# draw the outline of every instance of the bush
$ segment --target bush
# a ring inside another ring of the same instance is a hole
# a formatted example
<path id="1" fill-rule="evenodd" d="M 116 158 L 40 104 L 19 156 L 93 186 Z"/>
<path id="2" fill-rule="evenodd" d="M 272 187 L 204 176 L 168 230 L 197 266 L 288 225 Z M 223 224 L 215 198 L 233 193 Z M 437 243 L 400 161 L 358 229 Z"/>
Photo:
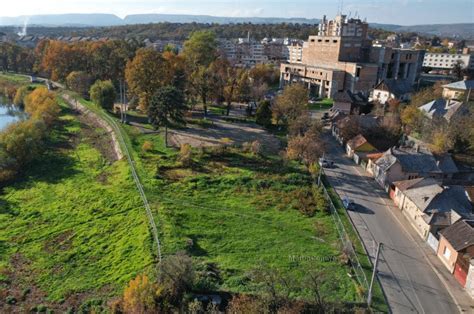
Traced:
<path id="1" fill-rule="evenodd" d="M 260 155 L 261 151 L 262 151 L 262 147 L 261 143 L 257 140 L 255 141 L 253 141 L 250 147 L 251 151 L 254 155 Z"/>
<path id="2" fill-rule="evenodd" d="M 142 146 L 142 150 L 143 152 L 147 152 L 152 151 L 154 147 L 152 142 L 148 141 L 145 141 Z"/>
<path id="3" fill-rule="evenodd" d="M 15 297 L 11 296 L 7 296 L 6 299 L 6 303 L 12 305 L 13 305 L 17 303 L 17 299 Z"/>
<path id="4" fill-rule="evenodd" d="M 192 162 L 192 147 L 188 144 L 184 144 L 180 146 L 179 159 L 183 166 L 189 166 Z"/>

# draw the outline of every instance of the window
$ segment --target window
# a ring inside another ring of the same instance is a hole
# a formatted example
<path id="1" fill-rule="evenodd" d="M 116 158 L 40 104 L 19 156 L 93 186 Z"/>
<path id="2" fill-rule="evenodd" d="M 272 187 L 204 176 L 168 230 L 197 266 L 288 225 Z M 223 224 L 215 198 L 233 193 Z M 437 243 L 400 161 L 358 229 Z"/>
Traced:
<path id="1" fill-rule="evenodd" d="M 449 259 L 451 255 L 451 252 L 450 251 L 446 246 L 443 251 L 443 256 L 447 259 Z"/>
<path id="2" fill-rule="evenodd" d="M 326 43 L 330 43 L 328 42 L 331 40 L 327 39 L 325 41 Z"/>
<path id="3" fill-rule="evenodd" d="M 311 42 L 315 42 L 315 40 L 313 39 L 311 39 Z M 318 41 L 320 41 L 319 39 Z"/>
<path id="4" fill-rule="evenodd" d="M 318 39 L 318 42 L 322 42 L 322 39 Z"/>
<path id="5" fill-rule="evenodd" d="M 337 40 L 333 40 L 333 43 L 337 43 L 339 41 Z"/>
<path id="6" fill-rule="evenodd" d="M 361 69 L 362 68 L 358 67 L 356 69 L 356 78 L 359 78 L 360 76 Z"/>

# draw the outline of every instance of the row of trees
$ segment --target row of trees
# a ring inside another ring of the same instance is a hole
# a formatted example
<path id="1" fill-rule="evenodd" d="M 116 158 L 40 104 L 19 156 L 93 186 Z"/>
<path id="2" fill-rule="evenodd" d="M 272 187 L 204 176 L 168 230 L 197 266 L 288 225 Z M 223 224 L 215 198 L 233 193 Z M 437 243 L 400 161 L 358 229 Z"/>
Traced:
<path id="1" fill-rule="evenodd" d="M 39 87 L 30 92 L 27 89 L 19 89 L 17 94 L 21 96 L 15 97 L 17 101 L 23 104 L 26 112 L 29 116 L 28 120 L 23 121 L 12 124 L 0 133 L 0 185 L 15 178 L 17 174 L 21 173 L 31 163 L 44 151 L 44 142 L 50 130 L 57 118 L 60 110 L 55 93 L 49 91 L 44 87 Z M 28 93 L 23 92 L 26 90 Z"/>

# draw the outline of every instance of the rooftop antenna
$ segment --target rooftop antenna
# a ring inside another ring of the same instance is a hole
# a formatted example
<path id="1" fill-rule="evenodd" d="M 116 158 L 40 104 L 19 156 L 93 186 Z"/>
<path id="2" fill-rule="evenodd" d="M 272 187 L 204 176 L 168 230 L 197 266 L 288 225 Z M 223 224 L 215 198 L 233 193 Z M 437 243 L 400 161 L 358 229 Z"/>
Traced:
<path id="1" fill-rule="evenodd" d="M 342 15 L 343 9 L 343 2 L 345 1 L 341 0 L 340 0 L 339 5 L 338 12 L 339 10 L 338 14 L 341 15 Z"/>

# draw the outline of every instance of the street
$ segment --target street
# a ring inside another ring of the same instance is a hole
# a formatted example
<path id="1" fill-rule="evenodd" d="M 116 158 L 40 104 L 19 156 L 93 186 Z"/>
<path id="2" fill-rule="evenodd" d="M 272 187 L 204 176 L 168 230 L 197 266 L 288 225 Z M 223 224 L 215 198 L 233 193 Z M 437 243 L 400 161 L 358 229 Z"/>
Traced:
<path id="1" fill-rule="evenodd" d="M 428 262 L 424 253 L 407 230 L 412 227 L 405 221 L 396 219 L 392 211 L 398 211 L 398 209 L 388 197 L 371 178 L 367 176 L 362 168 L 344 155 L 344 151 L 337 141 L 326 133 L 325 138 L 327 142 L 326 158 L 335 162 L 336 167 L 325 171 L 329 181 L 336 190 L 340 196 L 347 196 L 357 204 L 356 210 L 348 212 L 373 262 L 374 260 L 378 243 L 383 242 L 383 248 L 380 255 L 378 276 L 389 304 L 392 313 L 458 313 L 459 309 L 442 282 Z"/>

